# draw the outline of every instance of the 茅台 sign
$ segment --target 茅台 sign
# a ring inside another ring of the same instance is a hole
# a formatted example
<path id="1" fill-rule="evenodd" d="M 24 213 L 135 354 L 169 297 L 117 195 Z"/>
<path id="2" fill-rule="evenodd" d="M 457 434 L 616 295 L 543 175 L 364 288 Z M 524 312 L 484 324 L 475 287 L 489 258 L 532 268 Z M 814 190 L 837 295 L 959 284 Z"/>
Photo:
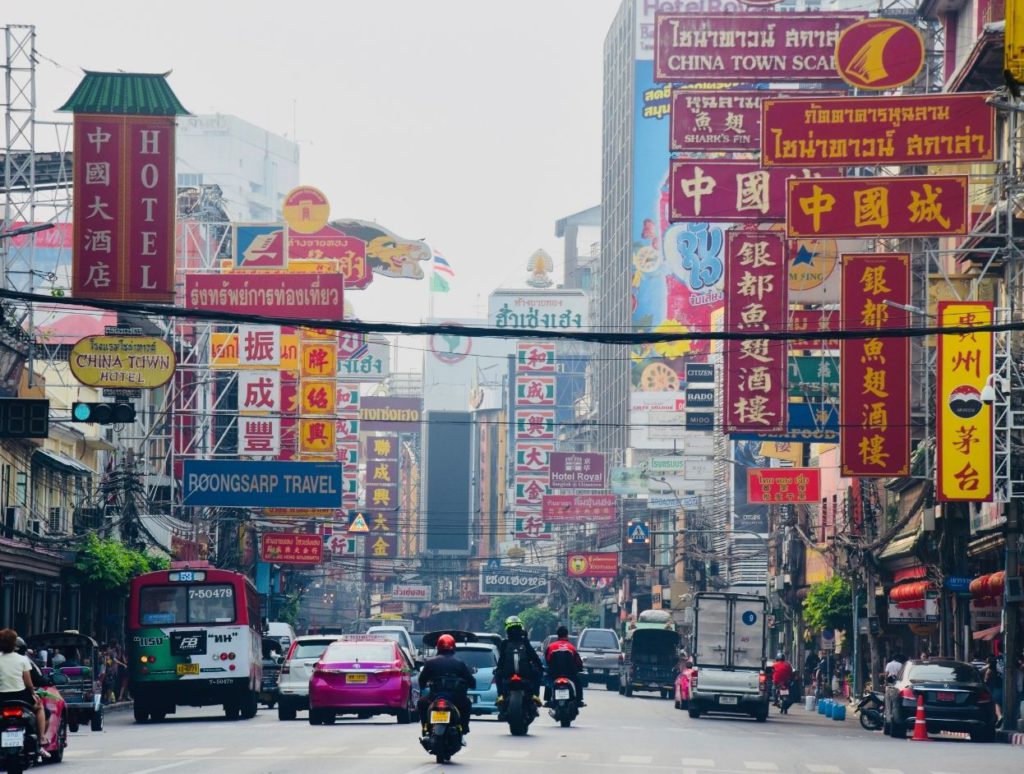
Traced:
<path id="1" fill-rule="evenodd" d="M 342 467 L 340 463 L 325 463 L 281 461 L 201 460 L 185 460 L 183 464 L 183 506 L 198 506 L 304 508 L 338 508 L 341 502 L 342 482 Z"/>
<path id="2" fill-rule="evenodd" d="M 391 589 L 390 595 L 392 600 L 396 600 L 408 602 L 424 602 L 432 600 L 432 590 L 430 585 L 395 584 Z"/>
<path id="3" fill-rule="evenodd" d="M 89 336 L 77 341 L 67 358 L 71 372 L 80 383 L 90 386 L 104 388 L 131 388 L 152 389 L 166 384 L 174 374 L 176 363 L 175 355 L 169 344 L 156 337 L 134 336 Z"/>
<path id="4" fill-rule="evenodd" d="M 587 495 L 575 494 L 564 495 L 554 494 L 544 494 L 542 500 L 541 514 L 545 522 L 551 524 L 580 523 L 584 522 L 605 523 L 613 522 L 616 517 L 616 494 L 591 494 Z"/>
<path id="5" fill-rule="evenodd" d="M 343 315 L 343 277 L 339 274 L 321 274 L 250 272 L 232 272 L 224 274 L 186 274 L 185 305 L 191 309 L 271 316 L 305 321 L 316 320 L 341 320 Z"/>
<path id="6" fill-rule="evenodd" d="M 747 468 L 747 492 L 748 502 L 752 504 L 815 504 L 820 502 L 821 483 L 820 478 L 821 471 L 817 468 Z"/>
<path id="7" fill-rule="evenodd" d="M 986 102 L 989 95 L 984 93 L 909 95 L 894 97 L 792 97 L 763 100 L 762 139 L 762 163 L 766 166 L 785 166 L 794 167 L 961 163 L 993 160 L 995 108 Z"/>
<path id="8" fill-rule="evenodd" d="M 698 13 L 659 13 L 655 18 L 654 81 L 666 83 L 701 81 L 721 82 L 726 81 L 757 82 L 834 81 L 839 79 L 834 58 L 836 43 L 842 31 L 863 18 L 863 14 L 839 13 L 819 14 L 795 13 L 714 15 Z"/>
<path id="9" fill-rule="evenodd" d="M 266 562 L 282 564 L 318 564 L 322 562 L 323 544 L 323 536 L 318 534 L 290 533 L 274 532 L 261 535 L 261 559 Z"/>
<path id="10" fill-rule="evenodd" d="M 605 455 L 601 453 L 553 452 L 549 455 L 550 471 L 550 486 L 554 489 L 602 489 L 606 488 L 605 471 Z"/>
<path id="11" fill-rule="evenodd" d="M 488 322 L 499 328 L 518 328 L 534 330 L 580 330 L 589 325 L 587 296 L 584 291 L 564 290 L 534 291 L 530 290 L 495 290 L 488 299 Z"/>
<path id="12" fill-rule="evenodd" d="M 567 575 L 572 578 L 615 578 L 618 574 L 618 552 L 572 552 L 567 555 Z"/>
<path id="13" fill-rule="evenodd" d="M 547 568 L 539 565 L 520 565 L 506 567 L 500 566 L 496 567 L 488 566 L 482 567 L 480 571 L 480 594 L 485 595 L 534 595 L 543 596 L 548 594 L 548 587 Z"/>
<path id="14" fill-rule="evenodd" d="M 362 431 L 380 431 L 418 433 L 422 431 L 422 398 L 381 397 L 362 396 L 359 407 L 359 415 Z"/>

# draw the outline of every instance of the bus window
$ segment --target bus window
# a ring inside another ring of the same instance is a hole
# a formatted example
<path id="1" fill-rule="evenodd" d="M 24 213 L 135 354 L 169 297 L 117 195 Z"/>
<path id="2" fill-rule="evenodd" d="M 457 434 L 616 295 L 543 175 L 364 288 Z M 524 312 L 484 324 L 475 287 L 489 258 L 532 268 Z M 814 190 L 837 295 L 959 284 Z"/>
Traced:
<path id="1" fill-rule="evenodd" d="M 234 591 L 231 585 L 211 585 L 192 587 L 188 587 L 188 600 L 189 608 L 188 623 L 231 623 L 235 621 Z"/>
<path id="2" fill-rule="evenodd" d="M 186 622 L 186 596 L 184 587 L 157 586 L 143 587 L 139 594 L 140 604 L 140 621 L 142 625 L 161 625 L 182 623 Z"/>

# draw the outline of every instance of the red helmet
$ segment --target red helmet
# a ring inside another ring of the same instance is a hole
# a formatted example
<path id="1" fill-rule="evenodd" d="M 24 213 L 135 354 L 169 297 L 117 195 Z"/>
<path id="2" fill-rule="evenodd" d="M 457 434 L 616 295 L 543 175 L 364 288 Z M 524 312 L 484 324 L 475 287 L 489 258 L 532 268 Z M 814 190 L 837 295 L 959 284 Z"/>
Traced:
<path id="1" fill-rule="evenodd" d="M 436 649 L 438 653 L 453 653 L 455 649 L 455 639 L 449 634 L 444 634 L 437 638 Z"/>

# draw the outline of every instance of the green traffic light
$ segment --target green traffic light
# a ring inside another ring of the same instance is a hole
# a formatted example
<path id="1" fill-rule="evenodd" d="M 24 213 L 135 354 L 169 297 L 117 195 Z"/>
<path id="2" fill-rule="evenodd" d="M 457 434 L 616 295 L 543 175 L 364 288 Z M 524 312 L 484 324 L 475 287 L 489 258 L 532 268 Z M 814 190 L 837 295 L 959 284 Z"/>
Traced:
<path id="1" fill-rule="evenodd" d="M 90 420 L 92 411 L 90 406 L 85 403 L 79 403 L 74 405 L 73 410 L 73 416 L 75 420 L 85 422 Z"/>

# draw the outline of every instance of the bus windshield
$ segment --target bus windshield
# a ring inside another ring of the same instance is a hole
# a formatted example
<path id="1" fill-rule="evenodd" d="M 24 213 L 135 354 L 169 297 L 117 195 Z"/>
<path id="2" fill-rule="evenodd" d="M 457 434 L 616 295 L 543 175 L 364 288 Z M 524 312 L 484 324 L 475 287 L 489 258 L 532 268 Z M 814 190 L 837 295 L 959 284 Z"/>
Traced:
<path id="1" fill-rule="evenodd" d="M 169 625 L 215 623 L 221 624 L 234 622 L 236 618 L 233 587 L 227 583 L 196 586 L 150 586 L 142 588 L 139 595 L 139 618 L 142 625 Z"/>

